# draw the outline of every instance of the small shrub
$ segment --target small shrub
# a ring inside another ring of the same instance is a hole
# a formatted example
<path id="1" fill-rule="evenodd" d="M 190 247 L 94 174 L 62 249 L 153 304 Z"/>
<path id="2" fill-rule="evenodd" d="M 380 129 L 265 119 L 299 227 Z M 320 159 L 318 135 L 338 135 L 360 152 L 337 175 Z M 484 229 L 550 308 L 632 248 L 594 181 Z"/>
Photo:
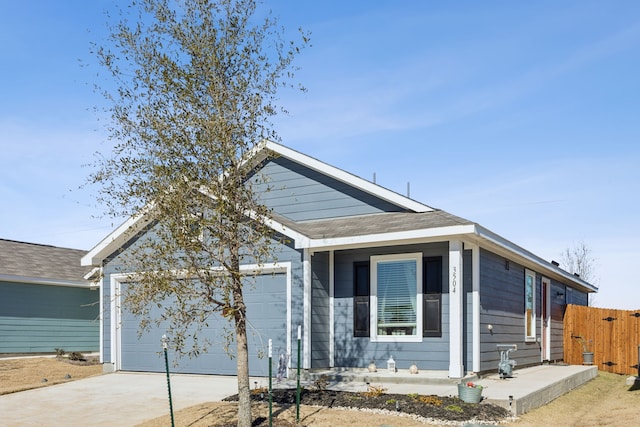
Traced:
<path id="1" fill-rule="evenodd" d="M 252 388 L 251 393 L 255 395 L 259 395 L 261 393 L 267 394 L 268 392 L 268 388 L 266 387 L 257 387 L 253 389 Z"/>
<path id="2" fill-rule="evenodd" d="M 443 402 L 442 401 L 438 396 L 432 395 L 428 395 L 430 396 L 419 396 L 417 400 L 423 403 L 430 405 L 437 406 L 441 406 Z"/>
<path id="3" fill-rule="evenodd" d="M 68 354 L 68 359 L 74 361 L 82 361 L 86 360 L 83 354 L 79 352 L 72 352 Z"/>
<path id="4" fill-rule="evenodd" d="M 320 392 L 324 392 L 327 388 L 329 383 L 328 378 L 326 375 L 321 375 L 321 376 L 317 378 L 313 381 L 313 385 L 316 391 Z"/>
<path id="5" fill-rule="evenodd" d="M 362 393 L 364 396 L 369 397 L 378 397 L 382 395 L 386 392 L 387 389 L 382 387 L 383 386 L 377 386 L 369 385 L 367 391 Z"/>
<path id="6" fill-rule="evenodd" d="M 397 402 L 396 399 L 390 399 L 386 401 L 386 404 L 390 405 L 394 405 Z"/>
<path id="7" fill-rule="evenodd" d="M 445 406 L 445 410 L 452 412 L 462 413 L 463 411 L 463 410 L 460 406 L 456 405 L 450 405 L 446 407 Z"/>
<path id="8" fill-rule="evenodd" d="M 60 348 L 55 348 L 56 357 L 59 358 L 63 357 L 66 353 L 64 349 Z"/>
<path id="9" fill-rule="evenodd" d="M 417 400 L 418 399 L 420 395 L 417 393 L 409 393 L 411 394 L 406 395 L 410 398 L 414 400 Z"/>

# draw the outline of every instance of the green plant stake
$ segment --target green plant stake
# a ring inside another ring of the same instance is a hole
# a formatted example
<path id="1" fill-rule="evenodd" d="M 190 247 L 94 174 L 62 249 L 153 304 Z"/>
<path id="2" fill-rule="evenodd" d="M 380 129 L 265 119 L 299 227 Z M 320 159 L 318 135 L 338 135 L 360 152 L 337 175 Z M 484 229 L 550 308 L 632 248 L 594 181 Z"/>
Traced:
<path id="1" fill-rule="evenodd" d="M 269 408 L 269 427 L 272 427 L 272 339 L 268 339 L 268 355 L 269 365 L 268 369 L 269 379 L 268 386 L 269 386 L 268 390 Z"/>
<path id="2" fill-rule="evenodd" d="M 300 408 L 300 370 L 301 348 L 301 327 L 299 324 L 298 328 L 297 351 L 297 381 L 296 404 L 296 423 L 299 423 L 300 415 L 299 416 Z"/>
<path id="3" fill-rule="evenodd" d="M 171 427 L 175 427 L 174 417 L 172 404 L 172 400 L 170 382 L 170 378 L 168 360 L 167 350 L 168 344 L 168 340 L 166 335 L 163 335 L 161 339 L 163 348 L 165 363 L 168 391 L 169 402 L 171 421 Z"/>

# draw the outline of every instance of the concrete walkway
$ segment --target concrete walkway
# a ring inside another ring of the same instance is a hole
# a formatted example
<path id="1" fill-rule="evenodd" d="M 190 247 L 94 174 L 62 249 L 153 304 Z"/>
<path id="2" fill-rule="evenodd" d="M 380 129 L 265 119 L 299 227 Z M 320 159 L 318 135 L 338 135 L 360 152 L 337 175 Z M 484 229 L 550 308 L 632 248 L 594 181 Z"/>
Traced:
<path id="1" fill-rule="evenodd" d="M 147 420 L 169 413 L 166 376 L 162 374 L 128 373 L 114 373 L 42 388 L 0 396 L 0 426 L 20 427 L 25 426 L 133 426 Z M 545 404 L 559 396 L 593 378 L 598 374 L 595 367 L 550 365 L 515 370 L 513 378 L 501 380 L 497 376 L 491 376 L 475 381 L 484 386 L 483 395 L 486 400 L 511 409 L 513 414 L 518 415 Z M 390 393 L 408 394 L 413 393 L 457 396 L 457 384 L 445 378 L 435 378 L 435 373 L 431 373 L 433 381 L 426 377 L 426 371 L 417 375 L 381 373 L 373 381 L 369 378 L 354 376 L 350 380 L 332 384 L 330 388 L 352 391 L 365 391 L 368 383 L 382 386 Z M 175 374 L 170 376 L 174 411 L 201 403 L 220 400 L 237 392 L 236 377 Z M 267 378 L 256 378 L 251 380 L 251 387 L 267 385 Z M 273 387 L 295 387 L 295 381 L 288 380 Z"/>

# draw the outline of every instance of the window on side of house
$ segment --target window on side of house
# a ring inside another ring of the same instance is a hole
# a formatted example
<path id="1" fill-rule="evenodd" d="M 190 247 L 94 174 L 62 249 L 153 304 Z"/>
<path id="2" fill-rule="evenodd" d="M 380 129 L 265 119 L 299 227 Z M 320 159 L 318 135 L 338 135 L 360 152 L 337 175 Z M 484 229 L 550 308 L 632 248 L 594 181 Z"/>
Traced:
<path id="1" fill-rule="evenodd" d="M 371 301 L 373 306 L 371 312 L 371 335 L 373 341 L 408 342 L 418 342 L 422 340 L 423 307 L 421 303 L 422 299 L 422 253 L 416 253 L 406 254 L 371 256 Z"/>
<path id="2" fill-rule="evenodd" d="M 423 263 L 423 337 L 442 337 L 442 331 L 441 323 L 442 318 L 441 314 L 442 298 L 442 257 L 425 257 Z"/>
<path id="3" fill-rule="evenodd" d="M 354 298 L 353 302 L 354 306 L 353 310 L 354 332 L 355 337 L 370 337 L 370 264 L 368 261 L 354 262 Z"/>
<path id="4" fill-rule="evenodd" d="M 524 314 L 525 318 L 525 341 L 536 341 L 535 308 L 535 285 L 536 279 L 535 274 L 533 271 L 526 269 L 525 273 L 524 294 L 525 298 L 525 310 Z"/>

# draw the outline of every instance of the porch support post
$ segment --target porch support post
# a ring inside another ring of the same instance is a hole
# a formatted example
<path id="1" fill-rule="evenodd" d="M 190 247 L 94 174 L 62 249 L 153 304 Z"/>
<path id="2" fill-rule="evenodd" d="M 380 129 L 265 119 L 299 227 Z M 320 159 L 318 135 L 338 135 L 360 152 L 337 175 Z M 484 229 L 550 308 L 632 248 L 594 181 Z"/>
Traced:
<path id="1" fill-rule="evenodd" d="M 473 359 L 472 364 L 472 368 L 473 372 L 480 372 L 480 349 L 481 341 L 480 312 L 480 248 L 476 245 L 464 245 L 470 247 L 472 254 L 472 326 L 472 355 Z"/>
<path id="2" fill-rule="evenodd" d="M 334 305 L 335 286 L 334 277 L 334 271 L 335 267 L 334 260 L 334 251 L 330 249 L 329 254 L 329 323 L 330 321 L 329 330 L 329 359 L 330 357 L 329 365 L 331 368 L 335 367 L 335 346 L 334 342 L 335 338 L 334 321 L 335 314 Z"/>
<path id="3" fill-rule="evenodd" d="M 304 249 L 303 256 L 303 334 L 302 339 L 303 353 L 302 360 L 303 358 L 302 369 L 309 369 L 311 365 L 311 361 L 310 359 L 311 353 L 310 349 L 311 341 L 311 300 L 312 296 L 311 287 L 311 253 L 309 249 Z"/>
<path id="4" fill-rule="evenodd" d="M 449 241 L 449 327 L 450 331 L 449 338 L 450 343 L 449 348 L 450 357 L 449 370 L 449 378 L 461 378 L 464 376 L 463 355 L 463 311 L 464 307 L 463 302 L 463 246 L 461 241 Z"/>

